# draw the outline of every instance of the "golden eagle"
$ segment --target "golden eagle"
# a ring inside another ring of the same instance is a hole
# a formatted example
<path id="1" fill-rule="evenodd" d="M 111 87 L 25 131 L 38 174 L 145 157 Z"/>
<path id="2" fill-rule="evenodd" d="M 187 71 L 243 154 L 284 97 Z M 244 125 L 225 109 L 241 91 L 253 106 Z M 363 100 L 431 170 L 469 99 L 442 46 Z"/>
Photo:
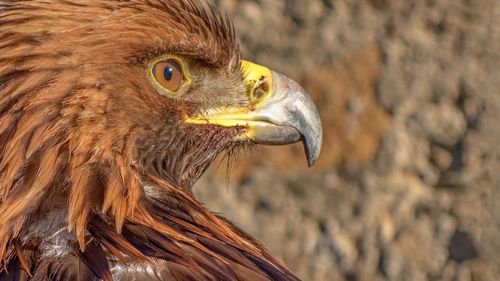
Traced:
<path id="1" fill-rule="evenodd" d="M 280 74 L 258 65 L 242 60 L 231 22 L 209 3 L 193 0 L 31 0 L 0 1 L 0 280 L 298 280 L 256 240 L 223 218 L 208 211 L 191 194 L 192 185 L 220 153 L 251 144 L 287 144 L 303 140 L 310 166 L 317 159 L 321 144 L 321 127 L 317 111 L 311 100 L 298 84 Z"/>

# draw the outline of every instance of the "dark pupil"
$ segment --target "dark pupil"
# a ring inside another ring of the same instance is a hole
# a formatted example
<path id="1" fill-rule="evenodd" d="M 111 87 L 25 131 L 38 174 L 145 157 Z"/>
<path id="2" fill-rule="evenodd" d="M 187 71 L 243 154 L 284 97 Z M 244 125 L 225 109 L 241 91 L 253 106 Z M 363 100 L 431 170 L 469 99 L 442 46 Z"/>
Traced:
<path id="1" fill-rule="evenodd" d="M 164 76 L 165 80 L 170 81 L 172 79 L 173 73 L 173 68 L 169 66 L 167 66 L 164 70 Z"/>

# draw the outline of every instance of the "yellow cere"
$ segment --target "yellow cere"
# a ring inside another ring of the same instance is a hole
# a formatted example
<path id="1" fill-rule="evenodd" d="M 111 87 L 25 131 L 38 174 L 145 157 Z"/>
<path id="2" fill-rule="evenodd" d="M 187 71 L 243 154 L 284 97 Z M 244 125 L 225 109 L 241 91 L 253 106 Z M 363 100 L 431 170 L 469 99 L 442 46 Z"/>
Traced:
<path id="1" fill-rule="evenodd" d="M 243 69 L 244 79 L 245 85 L 251 101 L 253 102 L 257 102 L 272 94 L 272 73 L 267 67 L 243 60 L 241 63 L 242 71 Z M 254 100 L 253 94 L 257 87 L 261 86 L 261 82 L 267 82 L 268 88 L 266 91 L 266 95 L 257 99 L 259 100 Z"/>
<path id="2" fill-rule="evenodd" d="M 207 112 L 202 116 L 187 117 L 185 122 L 193 124 L 209 124 L 218 125 L 226 127 L 243 126 L 250 126 L 258 122 L 251 114 L 252 108 L 245 107 L 243 108 L 222 108 L 214 109 L 210 112 Z M 266 67 L 246 61 L 242 61 L 241 66 L 244 73 L 244 82 L 252 102 L 252 106 L 256 106 L 263 100 L 271 94 L 272 74 L 270 70 Z M 256 87 L 259 87 L 262 81 L 265 81 L 268 85 L 264 96 L 258 98 L 258 100 L 252 100 L 252 94 Z M 250 131 L 248 134 L 252 134 Z"/>

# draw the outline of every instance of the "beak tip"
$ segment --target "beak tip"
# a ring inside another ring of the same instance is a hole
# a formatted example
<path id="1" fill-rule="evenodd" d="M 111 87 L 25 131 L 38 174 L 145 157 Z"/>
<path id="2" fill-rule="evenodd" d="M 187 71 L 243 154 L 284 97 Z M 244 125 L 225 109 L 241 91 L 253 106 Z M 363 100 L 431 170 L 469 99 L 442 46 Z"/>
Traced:
<path id="1" fill-rule="evenodd" d="M 321 145 L 316 143 L 310 146 L 306 143 L 308 142 L 304 142 L 304 146 L 307 160 L 308 167 L 311 168 L 317 161 L 319 157 Z"/>
<path id="2" fill-rule="evenodd" d="M 312 128 L 311 130 L 306 130 L 308 133 L 302 135 L 301 137 L 305 152 L 308 166 L 310 168 L 316 163 L 319 157 L 322 145 L 322 131 L 321 124 L 318 117 L 313 119 L 318 122 Z"/>

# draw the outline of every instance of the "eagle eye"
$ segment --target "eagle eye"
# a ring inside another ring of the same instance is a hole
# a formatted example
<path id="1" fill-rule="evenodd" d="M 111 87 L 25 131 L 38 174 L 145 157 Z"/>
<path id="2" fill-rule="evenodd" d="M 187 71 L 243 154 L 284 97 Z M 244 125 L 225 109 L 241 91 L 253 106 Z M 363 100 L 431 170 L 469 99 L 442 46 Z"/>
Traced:
<path id="1" fill-rule="evenodd" d="M 152 71 L 152 75 L 157 83 L 163 88 L 169 91 L 174 92 L 178 91 L 184 83 L 185 78 L 182 69 L 178 63 L 172 59 L 167 60 L 158 62 L 153 66 Z"/>

